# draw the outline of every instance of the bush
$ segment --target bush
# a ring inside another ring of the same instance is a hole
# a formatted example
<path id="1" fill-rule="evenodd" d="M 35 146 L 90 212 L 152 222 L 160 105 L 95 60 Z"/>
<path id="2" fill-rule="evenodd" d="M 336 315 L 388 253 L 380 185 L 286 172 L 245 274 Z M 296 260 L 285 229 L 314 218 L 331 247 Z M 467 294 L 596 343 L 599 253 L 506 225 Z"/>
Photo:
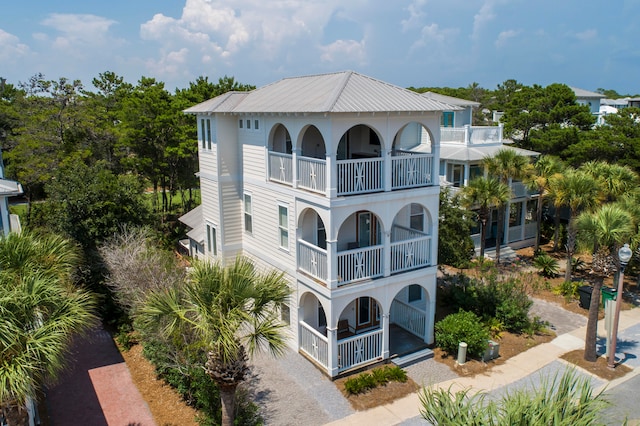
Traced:
<path id="1" fill-rule="evenodd" d="M 558 275 L 559 271 L 559 264 L 557 260 L 551 256 L 545 253 L 541 253 L 534 258 L 533 264 L 539 271 L 541 275 L 547 278 L 552 278 Z"/>
<path id="2" fill-rule="evenodd" d="M 362 393 L 374 388 L 385 385 L 390 381 L 395 381 L 403 383 L 407 381 L 407 373 L 398 366 L 385 366 L 385 367 L 373 369 L 371 373 L 367 372 L 362 373 L 355 377 L 347 379 L 344 384 L 345 390 L 349 395 L 354 395 Z"/>
<path id="3" fill-rule="evenodd" d="M 458 313 L 449 315 L 435 325 L 435 332 L 436 344 L 449 355 L 454 355 L 457 353 L 459 342 L 466 342 L 468 346 L 467 351 L 470 356 L 481 357 L 485 352 L 490 335 L 489 331 L 477 315 L 470 311 L 459 310 Z"/>
<path id="4" fill-rule="evenodd" d="M 585 283 L 582 282 L 570 281 L 565 281 L 553 289 L 553 293 L 558 294 L 563 296 L 567 302 L 578 297 L 578 288 Z"/>

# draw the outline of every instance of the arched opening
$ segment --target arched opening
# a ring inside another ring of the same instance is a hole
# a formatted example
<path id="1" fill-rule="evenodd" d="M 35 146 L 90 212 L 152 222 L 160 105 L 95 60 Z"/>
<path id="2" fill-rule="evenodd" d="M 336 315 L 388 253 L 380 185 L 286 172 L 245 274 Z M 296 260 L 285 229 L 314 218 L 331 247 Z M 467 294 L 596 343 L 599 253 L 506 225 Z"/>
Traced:
<path id="1" fill-rule="evenodd" d="M 318 128 L 312 125 L 305 129 L 302 136 L 301 149 L 301 155 L 304 157 L 322 159 L 326 159 L 326 149 L 323 137 Z"/>
<path id="2" fill-rule="evenodd" d="M 337 340 L 338 370 L 343 371 L 373 362 L 381 360 L 383 347 L 382 310 L 381 304 L 374 297 L 362 296 L 350 302 L 340 314 L 337 329 Z"/>
<path id="3" fill-rule="evenodd" d="M 338 286 L 360 280 L 382 276 L 383 256 L 383 224 L 376 215 L 370 211 L 363 210 L 350 215 L 343 223 L 340 228 L 338 234 Z"/>
<path id="4" fill-rule="evenodd" d="M 434 181 L 433 170 L 433 153 L 432 138 L 428 129 L 420 123 L 416 122 L 411 122 L 406 125 L 395 135 L 392 147 L 391 168 L 392 166 L 392 189 L 402 189 L 432 185 Z"/>
<path id="5" fill-rule="evenodd" d="M 325 223 L 317 212 L 311 208 L 307 208 L 302 211 L 299 217 L 298 224 L 298 257 L 298 269 L 306 273 L 315 278 L 325 281 L 328 279 L 327 264 L 327 239 Z"/>
<path id="6" fill-rule="evenodd" d="M 273 128 L 271 134 L 269 146 L 270 151 L 275 152 L 287 154 L 292 154 L 292 144 L 291 137 L 288 131 L 284 125 L 280 124 L 276 124 Z"/>
<path id="7" fill-rule="evenodd" d="M 293 179 L 293 167 L 292 144 L 290 134 L 284 125 L 280 124 L 276 124 L 271 130 L 269 138 L 269 150 L 268 154 L 269 158 L 269 180 L 289 185 L 292 185 Z"/>
<path id="8" fill-rule="evenodd" d="M 393 222 L 391 230 L 391 273 L 397 273 L 432 265 L 432 254 L 431 250 L 432 244 L 431 234 L 432 224 L 432 219 L 427 209 L 419 203 L 411 203 L 404 206 L 396 215 Z"/>
<path id="9" fill-rule="evenodd" d="M 375 130 L 365 125 L 355 125 L 343 134 L 337 147 L 338 195 L 344 195 L 359 194 L 380 191 L 384 190 L 382 168 L 383 160 L 381 156 L 382 148 L 382 139 Z"/>
<path id="10" fill-rule="evenodd" d="M 430 317 L 429 313 L 430 301 L 431 296 L 425 287 L 415 283 L 403 287 L 396 295 L 391 305 L 390 316 L 390 331 L 389 346 L 390 356 L 411 353 L 426 348 L 430 333 Z"/>

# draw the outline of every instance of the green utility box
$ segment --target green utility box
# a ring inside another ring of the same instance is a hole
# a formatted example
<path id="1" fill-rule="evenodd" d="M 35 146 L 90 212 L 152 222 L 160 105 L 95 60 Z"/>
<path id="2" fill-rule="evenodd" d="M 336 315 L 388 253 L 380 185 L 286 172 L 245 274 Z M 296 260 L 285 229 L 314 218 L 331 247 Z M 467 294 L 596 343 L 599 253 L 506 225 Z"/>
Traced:
<path id="1" fill-rule="evenodd" d="M 609 287 L 602 287 L 602 301 L 603 305 L 606 305 L 606 300 L 614 301 L 616 300 L 617 292 L 617 290 L 613 288 Z"/>

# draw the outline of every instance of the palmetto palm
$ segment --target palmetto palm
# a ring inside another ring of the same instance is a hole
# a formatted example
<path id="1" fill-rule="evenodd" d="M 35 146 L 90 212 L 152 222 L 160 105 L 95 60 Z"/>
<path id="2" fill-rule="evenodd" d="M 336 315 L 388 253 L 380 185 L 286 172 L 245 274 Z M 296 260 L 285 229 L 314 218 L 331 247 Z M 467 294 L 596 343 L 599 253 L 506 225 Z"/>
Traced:
<path id="1" fill-rule="evenodd" d="M 584 212 L 576 219 L 576 227 L 580 232 L 588 235 L 598 241 L 599 249 L 593 256 L 592 271 L 596 277 L 594 284 L 589 311 L 586 335 L 584 356 L 585 360 L 593 362 L 597 360 L 596 346 L 599 299 L 604 276 L 609 275 L 616 267 L 614 257 L 611 253 L 616 253 L 619 246 L 634 233 L 635 225 L 631 214 L 618 204 L 606 204 L 594 212 Z"/>
<path id="2" fill-rule="evenodd" d="M 189 335 L 207 354 L 206 370 L 210 377 L 219 385 L 222 405 L 222 425 L 233 425 L 235 390 L 247 373 L 247 351 L 249 355 L 265 348 L 275 355 L 280 354 L 285 346 L 284 326 L 277 316 L 277 308 L 288 300 L 290 289 L 282 273 L 274 271 L 259 274 L 252 262 L 246 258 L 239 256 L 231 266 L 223 267 L 219 263 L 199 262 L 195 264 L 183 286 L 169 290 L 159 290 L 150 294 L 146 304 L 139 313 L 141 324 L 146 327 L 159 327 L 160 334 L 167 338 Z"/>
<path id="3" fill-rule="evenodd" d="M 4 414 L 10 416 L 19 413 L 26 399 L 35 397 L 37 391 L 59 374 L 65 365 L 71 337 L 89 328 L 95 321 L 93 300 L 89 293 L 75 289 L 71 282 L 71 274 L 78 256 L 74 246 L 64 239 L 54 236 L 39 237 L 32 234 L 10 235 L 0 239 L 0 329 L 0 408 Z"/>
<path id="4" fill-rule="evenodd" d="M 590 161 L 580 166 L 580 170 L 584 171 L 594 177 L 599 183 L 603 198 L 608 201 L 615 201 L 638 188 L 639 177 L 633 170 L 628 167 L 615 164 L 611 164 L 601 161 Z"/>
<path id="5" fill-rule="evenodd" d="M 494 156 L 485 158 L 483 163 L 490 176 L 495 176 L 503 185 L 508 185 L 511 179 L 522 179 L 530 173 L 531 167 L 530 162 L 528 157 L 521 155 L 511 149 L 500 149 Z M 498 206 L 498 220 L 496 250 L 496 261 L 500 263 L 500 248 L 503 239 L 504 221 L 506 202 Z"/>
<path id="6" fill-rule="evenodd" d="M 534 252 L 537 253 L 540 245 L 541 231 L 542 215 L 544 203 L 550 196 L 551 192 L 550 183 L 551 179 L 561 177 L 561 172 L 564 167 L 563 163 L 556 157 L 545 155 L 538 158 L 533 167 L 533 171 L 526 179 L 528 186 L 538 192 L 538 200 L 536 214 L 536 239 Z"/>
<path id="7" fill-rule="evenodd" d="M 492 208 L 501 206 L 509 200 L 511 193 L 509 186 L 500 182 L 496 178 L 479 177 L 470 181 L 469 184 L 461 189 L 461 204 L 467 208 L 472 208 L 477 207 L 481 233 L 480 242 L 480 256 L 484 257 L 485 248 L 486 228 L 487 223 Z"/>
<path id="8" fill-rule="evenodd" d="M 601 200 L 601 192 L 597 181 L 591 175 L 579 170 L 569 169 L 558 179 L 553 179 L 551 184 L 554 192 L 556 206 L 565 206 L 569 208 L 570 212 L 570 217 L 568 226 L 567 241 L 566 247 L 567 251 L 567 262 L 565 276 L 565 281 L 570 281 L 572 273 L 571 261 L 575 250 L 577 232 L 575 224 L 575 221 L 579 213 L 583 211 L 591 211 L 599 205 Z"/>

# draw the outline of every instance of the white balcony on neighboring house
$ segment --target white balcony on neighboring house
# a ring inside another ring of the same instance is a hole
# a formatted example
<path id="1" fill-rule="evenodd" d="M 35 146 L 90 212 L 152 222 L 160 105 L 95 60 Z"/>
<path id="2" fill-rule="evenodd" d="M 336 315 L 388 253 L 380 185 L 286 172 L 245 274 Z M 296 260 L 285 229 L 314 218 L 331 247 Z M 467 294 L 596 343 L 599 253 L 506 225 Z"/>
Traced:
<path id="1" fill-rule="evenodd" d="M 440 139 L 441 143 L 458 143 L 467 145 L 480 144 L 488 144 L 503 143 L 503 125 L 501 124 L 497 126 L 476 126 L 466 125 L 462 127 L 441 127 L 440 132 Z"/>

